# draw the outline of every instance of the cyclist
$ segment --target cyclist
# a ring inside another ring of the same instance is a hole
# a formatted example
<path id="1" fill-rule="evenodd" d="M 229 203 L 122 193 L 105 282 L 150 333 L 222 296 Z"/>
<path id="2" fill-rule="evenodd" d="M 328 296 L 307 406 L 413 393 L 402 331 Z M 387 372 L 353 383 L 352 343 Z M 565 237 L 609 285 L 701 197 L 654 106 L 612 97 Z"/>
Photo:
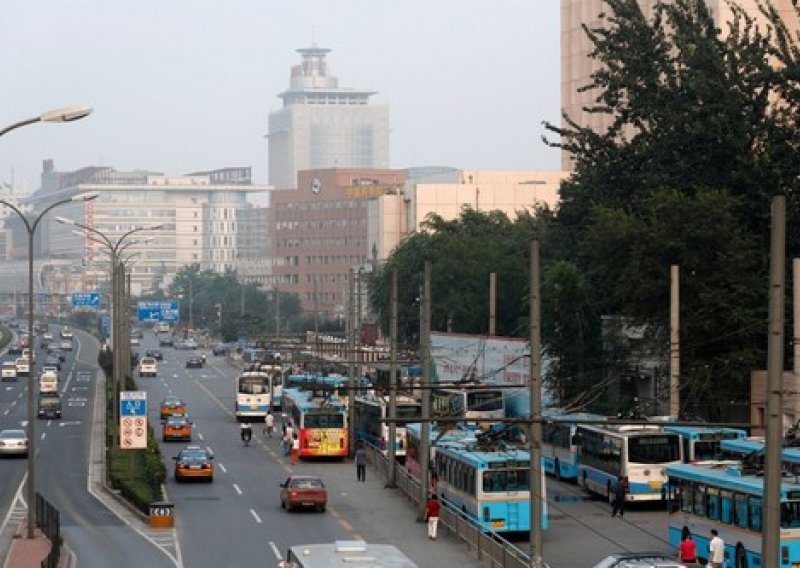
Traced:
<path id="1" fill-rule="evenodd" d="M 240 436 L 246 447 L 249 443 L 252 438 L 252 428 L 250 424 L 245 422 L 240 425 Z"/>

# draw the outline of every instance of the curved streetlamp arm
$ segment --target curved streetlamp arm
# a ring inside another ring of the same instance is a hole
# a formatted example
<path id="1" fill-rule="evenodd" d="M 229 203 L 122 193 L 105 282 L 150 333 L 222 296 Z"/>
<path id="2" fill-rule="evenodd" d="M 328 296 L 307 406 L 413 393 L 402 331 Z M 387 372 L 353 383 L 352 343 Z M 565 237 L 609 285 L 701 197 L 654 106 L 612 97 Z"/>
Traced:
<path id="1" fill-rule="evenodd" d="M 13 124 L 3 128 L 0 132 L 0 137 L 7 133 L 17 128 L 31 124 L 33 124 L 41 121 L 41 117 L 36 117 L 34 118 L 26 119 Z"/>
<path id="2" fill-rule="evenodd" d="M 4 205 L 8 207 L 16 213 L 21 219 L 25 225 L 28 233 L 31 234 L 34 230 L 25 214 L 16 206 L 6 200 L 0 199 L 0 204 Z"/>

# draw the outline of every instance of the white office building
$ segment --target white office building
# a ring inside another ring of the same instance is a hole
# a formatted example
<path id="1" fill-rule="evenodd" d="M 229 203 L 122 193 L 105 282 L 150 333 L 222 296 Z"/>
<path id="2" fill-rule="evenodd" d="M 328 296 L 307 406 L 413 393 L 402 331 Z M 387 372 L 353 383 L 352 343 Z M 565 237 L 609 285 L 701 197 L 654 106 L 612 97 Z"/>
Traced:
<path id="1" fill-rule="evenodd" d="M 277 189 L 296 188 L 297 172 L 301 170 L 336 168 L 389 168 L 389 106 L 370 104 L 369 99 L 376 92 L 367 90 L 339 87 L 337 77 L 328 74 L 326 56 L 331 50 L 314 46 L 297 50 L 302 56 L 301 64 L 291 67 L 290 87 L 278 96 L 283 100 L 283 108 L 269 114 L 268 125 L 269 184 Z"/>

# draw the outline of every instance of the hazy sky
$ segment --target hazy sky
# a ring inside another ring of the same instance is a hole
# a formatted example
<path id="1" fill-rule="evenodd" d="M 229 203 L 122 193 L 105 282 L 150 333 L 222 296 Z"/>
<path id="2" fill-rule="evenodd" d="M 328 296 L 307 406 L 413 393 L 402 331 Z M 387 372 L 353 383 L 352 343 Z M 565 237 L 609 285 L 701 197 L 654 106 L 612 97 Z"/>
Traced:
<path id="1" fill-rule="evenodd" d="M 69 103 L 85 103 L 95 107 L 92 116 L 73 124 L 38 124 L 20 128 L 0 138 L 0 181 L 14 178 L 29 189 L 38 187 L 42 159 L 53 158 L 59 171 L 94 165 L 110 165 L 118 170 L 141 169 L 177 174 L 228 166 L 252 166 L 256 183 L 267 182 L 267 114 L 281 105 L 277 94 L 289 86 L 289 68 L 301 60 L 295 50 L 313 43 L 332 50 L 328 57 L 329 72 L 339 78 L 339 86 L 377 90 L 372 101 L 390 105 L 392 167 L 440 165 L 480 169 L 558 169 L 559 155 L 540 141 L 543 120 L 559 121 L 559 3 L 555 0 L 131 0 L 1 0 L 0 5 L 0 128 Z"/>

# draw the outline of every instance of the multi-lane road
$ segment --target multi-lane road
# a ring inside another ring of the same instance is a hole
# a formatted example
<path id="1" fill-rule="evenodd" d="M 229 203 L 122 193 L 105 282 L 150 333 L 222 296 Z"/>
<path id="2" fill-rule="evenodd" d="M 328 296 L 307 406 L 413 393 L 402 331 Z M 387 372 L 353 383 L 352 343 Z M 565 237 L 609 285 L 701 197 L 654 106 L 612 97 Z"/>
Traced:
<path id="1" fill-rule="evenodd" d="M 243 447 L 233 412 L 233 377 L 239 371 L 224 358 L 209 357 L 203 369 L 186 369 L 185 361 L 194 352 L 161 348 L 165 359 L 159 363 L 157 377 L 137 378 L 139 388 L 148 392 L 149 419 L 160 441 L 159 401 L 170 394 L 185 400 L 194 427 L 193 442 L 214 452 L 215 476 L 213 483 L 175 483 L 172 473 L 173 457 L 186 442 L 163 442 L 162 450 L 169 475 L 164 487 L 168 499 L 175 504 L 176 524 L 175 530 L 150 530 L 97 489 L 102 455 L 102 404 L 94 405 L 100 383 L 95 379 L 78 379 L 78 369 L 96 372 L 97 342 L 85 333 L 76 332 L 74 351 L 69 355 L 62 372 L 61 388 L 64 411 L 62 420 L 36 420 L 37 490 L 60 510 L 63 535 L 79 566 L 176 566 L 197 567 L 229 565 L 275 566 L 290 545 L 360 538 L 374 542 L 396 544 L 421 567 L 458 565 L 469 568 L 483 565 L 455 541 L 444 537 L 433 543 L 425 538 L 425 528 L 415 521 L 415 513 L 399 491 L 383 489 L 383 481 L 370 477 L 367 484 L 356 483 L 353 464 L 334 462 L 302 462 L 293 468 L 279 450 L 279 438 L 266 439 L 257 426 L 253 444 Z M 668 550 L 664 511 L 647 509 L 628 511 L 624 519 L 610 519 L 607 504 L 585 499 L 575 486 L 548 480 L 549 526 L 544 538 L 545 558 L 552 568 L 591 566 L 607 553 L 622 550 Z M 287 513 L 279 507 L 279 484 L 292 472 L 319 474 L 327 481 L 330 502 L 327 513 Z M 27 393 L 25 379 L 0 384 L 0 429 L 25 425 Z M 0 459 L 0 522 L 14 515 L 13 507 L 26 473 L 26 460 Z M 139 352 L 157 347 L 155 335 L 146 331 Z M 516 542 L 521 549 L 528 547 L 524 541 Z"/>

